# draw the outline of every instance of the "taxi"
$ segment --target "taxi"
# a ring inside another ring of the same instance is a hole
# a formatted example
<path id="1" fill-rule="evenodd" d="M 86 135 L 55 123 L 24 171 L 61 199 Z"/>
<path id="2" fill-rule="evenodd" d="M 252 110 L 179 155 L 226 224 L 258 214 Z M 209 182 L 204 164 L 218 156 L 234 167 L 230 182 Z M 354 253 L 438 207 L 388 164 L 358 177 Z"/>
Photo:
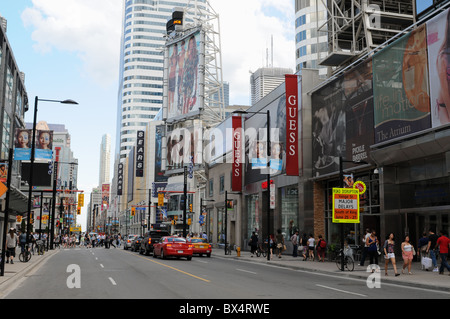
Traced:
<path id="1" fill-rule="evenodd" d="M 210 244 L 205 240 L 207 239 L 194 237 L 187 241 L 193 245 L 193 254 L 200 255 L 201 257 L 204 253 L 207 257 L 211 257 L 212 248 Z"/>

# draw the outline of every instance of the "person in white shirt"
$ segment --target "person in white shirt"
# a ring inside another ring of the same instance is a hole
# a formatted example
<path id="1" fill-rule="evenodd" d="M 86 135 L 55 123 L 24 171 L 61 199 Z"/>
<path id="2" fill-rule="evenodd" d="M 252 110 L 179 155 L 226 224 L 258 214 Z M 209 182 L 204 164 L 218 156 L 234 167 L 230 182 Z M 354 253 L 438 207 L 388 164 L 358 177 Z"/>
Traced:
<path id="1" fill-rule="evenodd" d="M 9 232 L 6 236 L 6 250 L 7 248 L 6 254 L 7 260 L 6 258 L 6 263 L 9 263 L 9 259 L 11 262 L 11 264 L 14 264 L 13 260 L 15 256 L 15 252 L 18 242 L 18 238 L 15 232 L 14 228 L 10 228 Z"/>

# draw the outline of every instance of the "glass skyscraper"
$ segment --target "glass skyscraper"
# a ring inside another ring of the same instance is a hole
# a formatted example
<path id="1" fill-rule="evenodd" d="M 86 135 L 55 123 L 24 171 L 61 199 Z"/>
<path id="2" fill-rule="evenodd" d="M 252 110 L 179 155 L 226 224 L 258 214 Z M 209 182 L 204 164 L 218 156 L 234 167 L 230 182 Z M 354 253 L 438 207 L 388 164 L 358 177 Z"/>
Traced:
<path id="1" fill-rule="evenodd" d="M 164 47 L 167 21 L 172 17 L 173 8 L 182 8 L 195 5 L 195 1 L 183 0 L 169 1 L 147 0 L 124 0 L 123 9 L 123 20 L 120 63 L 120 74 L 118 96 L 117 123 L 116 154 L 120 152 L 120 157 L 124 158 L 134 144 L 136 139 L 137 131 L 145 129 L 147 123 L 153 119 L 162 107 L 163 99 Z M 197 3 L 204 3 L 206 0 L 198 0 Z"/>

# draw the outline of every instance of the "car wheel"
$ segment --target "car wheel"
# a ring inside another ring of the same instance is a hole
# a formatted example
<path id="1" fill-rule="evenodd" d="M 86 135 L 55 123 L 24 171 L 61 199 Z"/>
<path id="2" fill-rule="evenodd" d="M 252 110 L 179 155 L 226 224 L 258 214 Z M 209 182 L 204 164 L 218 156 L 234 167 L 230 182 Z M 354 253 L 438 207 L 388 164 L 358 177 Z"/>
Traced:
<path id="1" fill-rule="evenodd" d="M 187 259 L 189 261 L 193 260 L 192 259 L 192 256 L 188 256 Z"/>
<path id="2" fill-rule="evenodd" d="M 211 254 L 207 254 L 207 257 L 211 257 Z"/>
<path id="3" fill-rule="evenodd" d="M 160 254 L 161 259 L 166 259 L 166 257 L 162 248 Z"/>
<path id="4" fill-rule="evenodd" d="M 155 249 L 153 252 L 153 258 L 157 258 L 157 256 L 155 252 Z"/>

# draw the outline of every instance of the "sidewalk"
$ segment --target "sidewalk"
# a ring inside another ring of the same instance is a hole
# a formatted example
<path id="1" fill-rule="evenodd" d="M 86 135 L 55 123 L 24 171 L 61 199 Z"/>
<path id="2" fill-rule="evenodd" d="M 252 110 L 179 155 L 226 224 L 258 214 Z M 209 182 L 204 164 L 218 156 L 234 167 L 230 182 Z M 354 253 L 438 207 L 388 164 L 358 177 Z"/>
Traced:
<path id="1" fill-rule="evenodd" d="M 269 262 L 266 257 L 251 257 L 250 251 L 241 251 L 239 258 L 236 251 L 232 251 L 231 255 L 225 255 L 224 249 L 217 248 L 213 248 L 212 252 L 212 256 L 220 258 L 229 258 L 237 260 L 263 263 L 292 269 L 344 276 L 350 278 L 354 278 L 367 280 L 370 274 L 367 269 L 369 263 L 366 259 L 365 267 L 359 266 L 359 262 L 355 262 L 355 266 L 353 272 L 339 270 L 335 262 L 330 262 L 325 259 L 325 262 L 311 261 L 303 261 L 303 257 L 293 257 L 290 255 L 282 255 L 282 259 L 275 256 Z M 412 275 L 407 274 L 407 269 L 405 269 L 405 274 L 401 274 L 403 264 L 403 260 L 397 257 L 396 261 L 397 269 L 401 275 L 397 277 L 394 276 L 394 271 L 391 263 L 389 263 L 388 270 L 388 276 L 385 276 L 385 261 L 383 256 L 380 256 L 378 264 L 380 268 L 381 284 L 388 283 L 426 289 L 446 291 L 450 292 L 450 278 L 449 273 L 446 269 L 443 276 L 437 272 L 421 270 L 421 264 L 418 262 L 413 262 L 411 271 Z"/>
<path id="2" fill-rule="evenodd" d="M 20 262 L 19 258 L 20 248 L 17 248 L 16 252 L 16 256 L 14 259 L 14 264 L 5 263 L 5 269 L 4 276 L 0 276 L 0 298 L 2 298 L 5 293 L 8 289 L 30 273 L 37 267 L 59 251 L 59 249 L 51 250 L 45 252 L 44 255 L 39 255 L 35 253 L 28 262 Z"/>

